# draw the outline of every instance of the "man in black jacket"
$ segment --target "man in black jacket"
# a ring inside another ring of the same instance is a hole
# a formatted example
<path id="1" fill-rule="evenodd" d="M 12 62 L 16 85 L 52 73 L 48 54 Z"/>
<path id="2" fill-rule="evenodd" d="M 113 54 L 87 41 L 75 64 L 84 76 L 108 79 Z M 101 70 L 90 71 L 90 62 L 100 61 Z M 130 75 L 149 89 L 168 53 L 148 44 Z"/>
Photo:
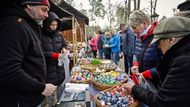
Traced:
<path id="1" fill-rule="evenodd" d="M 144 89 L 138 85 L 134 85 L 130 84 L 129 87 L 131 90 L 134 98 L 141 101 L 151 107 L 190 107 L 190 101 L 189 103 L 190 95 L 190 84 L 189 86 L 190 80 L 190 69 L 189 71 L 190 63 L 190 31 L 190 19 L 188 18 L 176 16 L 171 18 L 164 20 L 156 27 L 154 31 L 154 35 L 155 35 L 153 40 L 152 43 L 157 42 L 162 51 L 164 55 L 157 69 L 159 69 L 158 70 L 160 74 L 160 79 L 161 85 L 157 93 L 154 93 L 150 91 Z"/>
<path id="2" fill-rule="evenodd" d="M 65 72 L 64 65 L 58 65 L 59 61 L 58 60 L 63 54 L 63 53 L 67 52 L 66 47 L 67 49 L 67 46 L 62 34 L 61 33 L 59 30 L 61 25 L 61 21 L 60 20 L 56 14 L 52 12 L 49 12 L 49 17 L 45 20 L 44 21 L 42 41 L 43 49 L 44 49 L 44 53 L 46 60 L 47 69 L 46 78 L 46 83 L 51 83 L 57 86 L 58 86 L 57 95 L 57 99 L 59 99 L 63 90 L 64 86 L 63 88 L 64 85 L 62 84 L 65 78 Z M 55 99 L 54 95 L 47 97 L 47 102 L 49 106 L 50 107 L 52 107 L 53 106 L 55 102 L 54 97 Z M 70 71 L 66 71 L 67 73 Z"/>
<path id="3" fill-rule="evenodd" d="M 35 107 L 40 104 L 44 97 L 44 96 L 48 96 L 52 94 L 55 90 L 56 86 L 49 84 L 45 84 L 45 74 L 46 70 L 45 59 L 42 51 L 41 44 L 39 38 L 40 34 L 39 29 L 39 25 L 44 19 L 48 17 L 49 5 L 48 0 L 18 0 L 13 3 L 3 11 L 1 12 L 0 21 L 0 50 L 1 48 L 0 57 L 0 96 L 1 94 L 0 101 L 0 107 Z"/>

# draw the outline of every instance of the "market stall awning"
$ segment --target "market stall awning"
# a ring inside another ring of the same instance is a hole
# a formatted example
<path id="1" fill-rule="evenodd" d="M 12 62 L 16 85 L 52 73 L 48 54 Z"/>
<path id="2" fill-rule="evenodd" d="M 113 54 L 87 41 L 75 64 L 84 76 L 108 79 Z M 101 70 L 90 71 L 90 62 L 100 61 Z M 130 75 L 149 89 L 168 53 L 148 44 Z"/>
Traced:
<path id="1" fill-rule="evenodd" d="M 53 1 L 50 1 L 50 5 L 51 5 L 50 11 L 52 11 L 56 13 L 63 21 L 62 20 L 62 25 L 61 29 L 62 28 L 61 30 L 65 30 L 72 29 L 72 17 L 74 16 L 77 20 L 81 20 L 85 22 L 85 24 L 87 24 L 88 26 L 89 22 L 89 18 L 84 15 L 81 13 L 76 9 L 69 4 L 62 0 L 57 6 Z"/>
<path id="2" fill-rule="evenodd" d="M 90 24 L 89 23 L 89 18 L 80 12 L 69 4 L 63 0 L 57 5 L 61 8 L 62 8 L 67 11 L 74 15 L 77 20 L 84 20 L 86 25 Z"/>
<path id="3" fill-rule="evenodd" d="M 50 11 L 52 11 L 57 14 L 60 19 L 61 17 L 61 19 L 65 17 L 70 18 L 74 15 L 65 10 L 59 7 L 51 1 L 50 2 Z M 66 20 L 64 21 L 63 19 L 61 26 L 61 30 L 67 30 L 72 29 L 72 20 Z"/>

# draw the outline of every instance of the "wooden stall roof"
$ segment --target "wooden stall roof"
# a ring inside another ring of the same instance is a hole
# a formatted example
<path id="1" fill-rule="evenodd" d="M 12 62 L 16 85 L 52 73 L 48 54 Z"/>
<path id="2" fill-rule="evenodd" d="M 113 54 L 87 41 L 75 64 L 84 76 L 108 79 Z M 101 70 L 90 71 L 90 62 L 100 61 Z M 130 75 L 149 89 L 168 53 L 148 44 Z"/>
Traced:
<path id="1" fill-rule="evenodd" d="M 89 23 L 89 18 L 80 12 L 69 4 L 63 0 L 57 5 L 60 7 L 74 15 L 77 20 L 84 20 L 86 25 L 90 24 Z"/>
<path id="2" fill-rule="evenodd" d="M 76 9 L 69 4 L 62 0 L 57 6 L 53 1 L 50 1 L 50 7 L 51 5 L 50 10 L 51 11 L 52 11 L 56 13 L 62 20 L 63 18 L 61 30 L 67 30 L 72 29 L 72 22 L 71 18 L 74 16 L 76 19 L 81 21 L 81 20 L 85 22 L 86 25 L 90 24 L 89 23 L 89 18 L 84 15 L 81 13 Z M 65 19 L 67 20 L 64 20 Z"/>
<path id="3" fill-rule="evenodd" d="M 53 1 L 50 1 L 50 11 L 52 11 L 58 15 L 58 17 L 62 19 L 64 17 L 70 18 L 74 15 L 65 10 L 61 8 L 55 4 L 54 3 Z M 61 26 L 61 30 L 67 30 L 72 29 L 72 20 L 68 20 L 66 21 L 62 21 Z"/>

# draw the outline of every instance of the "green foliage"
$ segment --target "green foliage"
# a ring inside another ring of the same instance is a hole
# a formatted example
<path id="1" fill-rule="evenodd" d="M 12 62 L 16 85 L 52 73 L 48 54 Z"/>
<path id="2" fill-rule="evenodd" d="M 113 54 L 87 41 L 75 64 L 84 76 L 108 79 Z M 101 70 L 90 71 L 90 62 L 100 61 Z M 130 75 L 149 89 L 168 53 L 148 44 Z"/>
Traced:
<path id="1" fill-rule="evenodd" d="M 100 60 L 95 58 L 95 60 L 94 58 L 91 62 L 92 65 L 100 65 L 101 63 L 101 61 Z"/>
<path id="2" fill-rule="evenodd" d="M 97 17 L 104 17 L 106 12 L 105 10 L 105 6 L 102 4 L 102 0 L 89 0 L 90 4 L 92 7 L 93 8 L 88 11 L 91 12 Z"/>

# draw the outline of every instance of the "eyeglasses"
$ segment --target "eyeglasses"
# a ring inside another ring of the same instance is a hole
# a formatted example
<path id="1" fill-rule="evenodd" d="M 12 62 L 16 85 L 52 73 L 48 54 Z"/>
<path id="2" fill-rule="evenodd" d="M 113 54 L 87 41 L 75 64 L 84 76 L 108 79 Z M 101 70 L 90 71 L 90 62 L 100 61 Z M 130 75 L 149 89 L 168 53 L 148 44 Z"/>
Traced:
<path id="1" fill-rule="evenodd" d="M 136 29 L 138 27 L 132 26 L 131 27 L 132 29 Z"/>

